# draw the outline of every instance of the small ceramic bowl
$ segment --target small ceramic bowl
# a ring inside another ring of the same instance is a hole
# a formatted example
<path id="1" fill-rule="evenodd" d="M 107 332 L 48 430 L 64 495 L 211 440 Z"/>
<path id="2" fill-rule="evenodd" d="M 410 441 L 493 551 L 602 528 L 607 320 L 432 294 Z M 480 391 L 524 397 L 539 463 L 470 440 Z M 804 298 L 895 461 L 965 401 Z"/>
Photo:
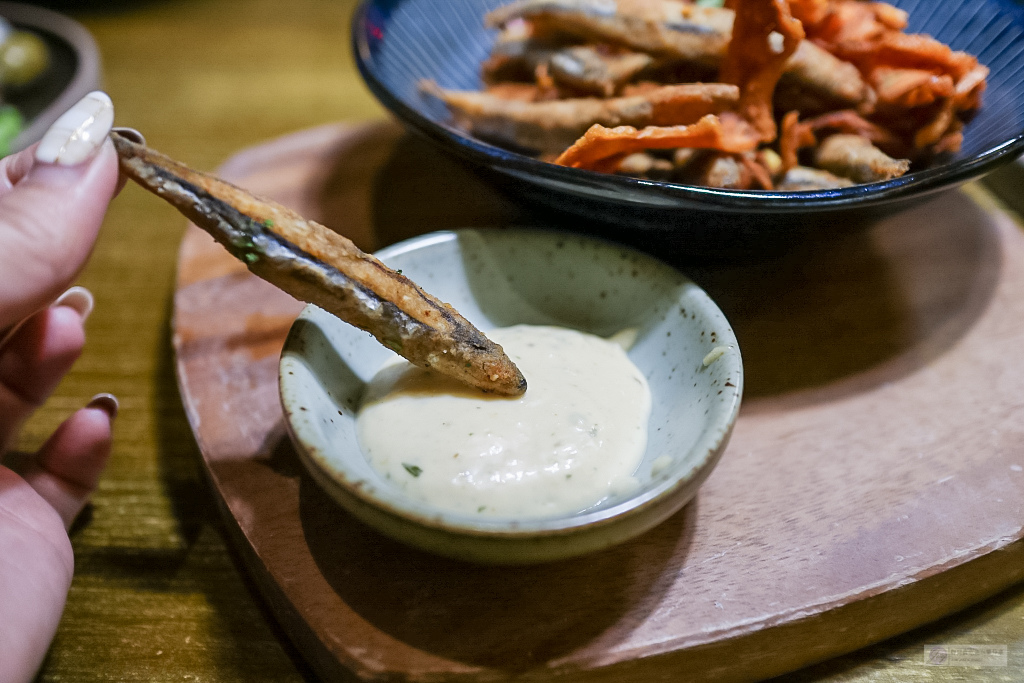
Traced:
<path id="1" fill-rule="evenodd" d="M 673 268 L 638 252 L 583 236 L 519 229 L 431 233 L 380 251 L 379 258 L 455 308 L 483 331 L 521 323 L 565 326 L 606 337 L 630 327 L 639 333 L 628 355 L 648 379 L 653 402 L 646 453 L 634 476 L 641 482 L 633 492 L 571 516 L 525 520 L 476 517 L 445 512 L 411 500 L 372 469 L 356 440 L 355 417 L 364 385 L 394 355 L 367 334 L 310 305 L 295 322 L 286 341 L 280 363 L 280 392 L 289 430 L 302 460 L 316 481 L 353 515 L 384 533 L 406 543 L 447 556 L 485 563 L 530 563 L 564 558 L 611 546 L 650 529 L 680 509 L 696 492 L 725 448 L 740 406 L 743 378 L 740 353 L 730 324 L 705 292 Z"/>

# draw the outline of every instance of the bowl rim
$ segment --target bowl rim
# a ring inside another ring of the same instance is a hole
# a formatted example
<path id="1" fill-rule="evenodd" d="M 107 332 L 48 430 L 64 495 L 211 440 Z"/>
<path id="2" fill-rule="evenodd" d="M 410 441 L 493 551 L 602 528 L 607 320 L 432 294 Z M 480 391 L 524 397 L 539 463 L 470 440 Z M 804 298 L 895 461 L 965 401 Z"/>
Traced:
<path id="1" fill-rule="evenodd" d="M 465 160 L 523 180 L 535 182 L 539 179 L 566 188 L 574 195 L 613 202 L 617 200 L 650 209 L 684 208 L 724 213 L 746 214 L 750 213 L 773 214 L 816 213 L 857 208 L 868 208 L 896 200 L 920 197 L 975 179 L 1024 154 L 1024 129 L 1015 136 L 976 155 L 888 180 L 833 189 L 790 192 L 713 188 L 608 174 L 556 165 L 488 143 L 446 123 L 432 121 L 392 93 L 376 75 L 366 34 L 361 28 L 365 25 L 368 11 L 379 0 L 361 0 L 353 15 L 351 26 L 351 45 L 357 68 L 369 88 L 385 107 L 414 130 Z M 617 194 L 635 194 L 640 192 L 661 198 L 661 202 L 644 202 Z M 1002 8 L 1024 17 L 1024 8 L 1010 7 L 999 0 L 992 0 Z M 591 191 L 581 191 L 575 187 L 588 187 Z M 406 0 L 394 0 L 392 4 L 397 5 Z"/>
<path id="2" fill-rule="evenodd" d="M 12 142 L 11 152 L 19 151 L 39 140 L 56 119 L 88 93 L 102 87 L 102 58 L 98 47 L 91 33 L 81 24 L 67 15 L 42 7 L 16 2 L 0 1 L 0 15 L 13 23 L 33 30 L 46 32 L 66 43 L 74 52 L 77 59 L 76 69 L 65 89 L 34 118 L 29 121 Z"/>
<path id="3" fill-rule="evenodd" d="M 582 531 L 620 524 L 643 515 L 664 501 L 682 497 L 658 521 L 675 512 L 691 499 L 700 485 L 710 475 L 728 444 L 739 413 L 744 385 L 742 357 L 733 329 L 718 306 L 706 292 L 679 271 L 647 253 L 604 239 L 556 230 L 517 227 L 502 230 L 506 232 L 542 234 L 554 240 L 559 237 L 593 243 L 632 252 L 680 276 L 700 299 L 702 311 L 712 322 L 721 323 L 718 345 L 732 345 L 734 352 L 721 358 L 732 365 L 730 379 L 736 382 L 737 389 L 720 412 L 725 418 L 716 423 L 709 421 L 701 431 L 701 435 L 687 454 L 704 450 L 699 460 L 681 476 L 666 479 L 618 504 L 594 511 L 565 516 L 512 522 L 503 519 L 461 521 L 461 516 L 439 510 L 431 511 L 427 505 L 395 506 L 370 493 L 364 480 L 348 477 L 336 468 L 324 466 L 318 448 L 310 448 L 294 426 L 295 418 L 301 411 L 290 410 L 286 395 L 286 355 L 298 345 L 298 325 L 293 324 L 286 338 L 278 366 L 280 400 L 284 409 L 286 428 L 302 460 L 313 467 L 313 478 L 323 485 L 346 507 L 346 498 L 379 513 L 443 533 L 499 540 L 520 540 L 571 535 Z M 459 234 L 473 229 L 432 232 L 396 243 L 374 253 L 383 260 L 426 246 L 458 240 Z M 319 315 L 331 315 L 314 306 L 307 304 L 295 322 Z"/>

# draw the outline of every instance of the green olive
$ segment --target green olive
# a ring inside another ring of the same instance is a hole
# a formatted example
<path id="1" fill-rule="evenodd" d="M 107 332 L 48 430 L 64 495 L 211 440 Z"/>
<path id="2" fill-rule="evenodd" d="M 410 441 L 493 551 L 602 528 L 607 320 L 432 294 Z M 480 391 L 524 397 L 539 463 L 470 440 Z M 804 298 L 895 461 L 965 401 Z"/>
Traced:
<path id="1" fill-rule="evenodd" d="M 43 40 L 33 33 L 18 31 L 11 34 L 8 38 L 0 47 L 0 82 L 3 86 L 22 87 L 30 83 L 45 71 L 49 64 L 49 55 L 47 47 Z"/>

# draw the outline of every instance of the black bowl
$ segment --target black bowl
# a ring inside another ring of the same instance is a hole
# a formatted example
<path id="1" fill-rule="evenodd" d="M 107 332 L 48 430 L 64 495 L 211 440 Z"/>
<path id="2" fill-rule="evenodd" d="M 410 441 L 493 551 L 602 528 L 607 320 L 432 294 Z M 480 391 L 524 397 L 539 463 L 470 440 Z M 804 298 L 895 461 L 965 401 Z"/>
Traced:
<path id="1" fill-rule="evenodd" d="M 483 15 L 507 0 L 363 0 L 353 20 L 353 41 L 357 65 L 373 93 L 406 124 L 459 156 L 494 172 L 490 175 L 512 191 L 560 211 L 615 225 L 617 230 L 665 231 L 687 241 L 697 237 L 719 242 L 725 234 L 755 234 L 764 229 L 806 228 L 824 223 L 847 226 L 904 207 L 915 200 L 981 176 L 1024 152 L 1024 8 L 1011 0 L 894 0 L 893 4 L 909 12 L 908 32 L 929 34 L 954 48 L 974 54 L 991 70 L 981 110 L 966 127 L 961 151 L 942 163 L 892 180 L 830 190 L 797 192 L 741 191 L 684 185 L 605 174 L 558 166 L 484 142 L 453 126 L 444 104 L 419 92 L 418 81 L 429 77 L 445 88 L 474 89 L 481 87 L 480 65 L 489 53 L 496 32 L 483 27 Z"/>

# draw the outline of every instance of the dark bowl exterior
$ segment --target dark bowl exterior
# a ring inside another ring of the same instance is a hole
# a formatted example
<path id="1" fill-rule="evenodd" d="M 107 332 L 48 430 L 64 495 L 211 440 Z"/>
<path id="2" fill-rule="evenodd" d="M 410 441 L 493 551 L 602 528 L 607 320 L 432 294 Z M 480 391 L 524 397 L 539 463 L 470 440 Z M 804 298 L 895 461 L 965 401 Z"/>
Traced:
<path id="1" fill-rule="evenodd" d="M 482 141 L 451 125 L 445 105 L 418 92 L 418 81 L 430 77 L 446 88 L 473 89 L 481 87 L 479 66 L 490 50 L 495 33 L 483 27 L 483 15 L 505 0 L 363 0 L 353 19 L 353 46 L 358 67 L 371 90 L 401 121 L 456 155 L 489 170 L 500 186 L 533 202 L 601 224 L 646 232 L 694 234 L 778 229 L 798 233 L 825 223 L 851 225 L 876 214 L 893 212 L 931 194 L 979 177 L 1024 153 L 1024 8 L 1011 0 L 895 0 L 891 3 L 909 13 L 908 32 L 928 33 L 955 49 L 972 53 L 991 70 L 981 110 L 966 127 L 962 150 L 944 163 L 888 181 L 831 190 L 800 192 L 737 191 L 631 178 L 557 166 Z"/>

